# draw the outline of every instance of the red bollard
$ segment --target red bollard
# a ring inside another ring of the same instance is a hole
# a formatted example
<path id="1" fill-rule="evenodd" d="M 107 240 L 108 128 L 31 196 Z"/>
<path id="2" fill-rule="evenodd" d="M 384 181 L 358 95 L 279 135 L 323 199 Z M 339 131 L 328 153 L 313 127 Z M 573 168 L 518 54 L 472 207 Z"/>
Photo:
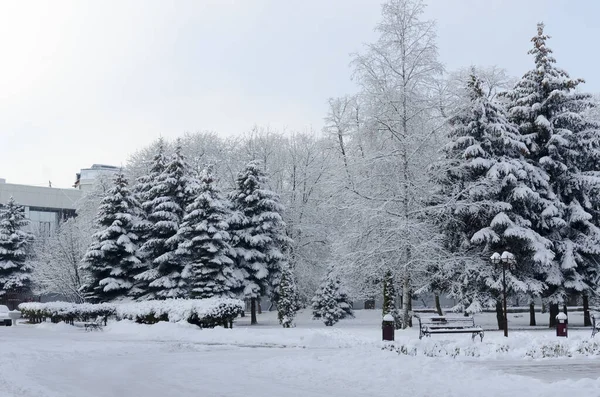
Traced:
<path id="1" fill-rule="evenodd" d="M 568 337 L 568 333 L 567 316 L 566 314 L 561 312 L 556 317 L 557 322 L 556 329 L 556 333 L 557 337 Z"/>
<path id="2" fill-rule="evenodd" d="M 389 314 L 386 314 L 383 318 L 382 327 L 383 341 L 394 341 L 394 337 L 395 331 L 394 325 L 395 321 L 393 316 Z"/>

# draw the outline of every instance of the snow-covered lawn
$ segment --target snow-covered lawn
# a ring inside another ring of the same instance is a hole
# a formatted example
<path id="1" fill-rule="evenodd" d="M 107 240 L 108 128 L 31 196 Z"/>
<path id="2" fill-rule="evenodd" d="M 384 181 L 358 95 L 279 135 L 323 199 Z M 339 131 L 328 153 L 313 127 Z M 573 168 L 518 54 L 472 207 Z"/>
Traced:
<path id="1" fill-rule="evenodd" d="M 333 328 L 326 328 L 319 322 L 311 321 L 308 313 L 300 313 L 297 329 L 283 329 L 277 326 L 274 312 L 259 315 L 260 326 L 247 327 L 248 318 L 239 319 L 234 329 L 200 330 L 194 326 L 162 323 L 151 326 L 144 326 L 126 322 L 112 323 L 101 332 L 88 332 L 63 324 L 22 325 L 0 328 L 0 396 L 5 397 L 60 397 L 138 396 L 142 397 L 189 396 L 226 396 L 230 397 L 277 396 L 309 396 L 346 397 L 383 395 L 394 396 L 545 396 L 566 392 L 573 396 L 600 396 L 600 355 L 586 356 L 576 354 L 569 358 L 535 359 L 523 355 L 533 347 L 557 342 L 551 331 L 544 328 L 532 331 L 513 331 L 507 342 L 499 332 L 487 332 L 483 342 L 471 342 L 470 335 L 436 336 L 419 342 L 416 330 L 397 332 L 397 342 L 415 348 L 419 353 L 413 356 L 382 350 L 379 311 L 356 311 L 357 319 L 342 321 Z M 567 349 L 590 343 L 589 330 L 573 330 L 568 340 L 562 339 L 559 345 Z M 429 357 L 422 353 L 443 350 L 454 351 L 456 347 L 469 352 L 478 351 L 473 355 Z M 478 324 L 493 326 L 493 314 L 482 314 Z"/>

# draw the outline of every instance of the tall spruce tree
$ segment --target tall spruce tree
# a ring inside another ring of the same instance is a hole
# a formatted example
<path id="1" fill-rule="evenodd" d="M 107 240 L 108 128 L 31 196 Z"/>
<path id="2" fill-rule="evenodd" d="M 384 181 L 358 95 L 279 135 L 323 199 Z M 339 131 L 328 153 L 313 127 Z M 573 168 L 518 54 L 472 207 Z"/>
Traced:
<path id="1" fill-rule="evenodd" d="M 157 177 L 156 182 L 147 194 L 147 201 L 141 205 L 147 212 L 147 230 L 144 242 L 140 251 L 146 261 L 146 270 L 137 275 L 136 279 L 147 285 L 145 293 L 139 298 L 144 299 L 162 299 L 187 297 L 189 293 L 189 286 L 186 279 L 182 274 L 184 266 L 176 252 L 178 244 L 178 238 L 177 233 L 185 213 L 184 209 L 192 200 L 192 196 L 195 191 L 195 180 L 190 174 L 190 169 L 183 157 L 180 142 L 178 142 L 175 152 L 165 167 L 164 171 Z"/>
<path id="2" fill-rule="evenodd" d="M 156 144 L 156 152 L 152 160 L 147 174 L 140 176 L 137 180 L 132 190 L 136 199 L 139 204 L 139 209 L 140 221 L 136 224 L 135 229 L 139 238 L 138 242 L 140 248 L 137 254 L 139 258 L 144 262 L 138 274 L 139 275 L 154 268 L 153 262 L 152 251 L 141 249 L 147 241 L 151 238 L 153 230 L 153 224 L 149 219 L 150 214 L 152 213 L 154 200 L 160 192 L 153 189 L 157 183 L 160 175 L 164 172 L 167 160 L 165 154 L 164 141 L 161 137 Z M 136 281 L 131 293 L 138 297 L 148 298 L 149 282 L 145 275 L 136 277 Z"/>
<path id="3" fill-rule="evenodd" d="M 178 248 L 176 253 L 184 264 L 183 275 L 191 289 L 191 296 L 195 298 L 226 297 L 232 297 L 239 283 L 234 272 L 234 251 L 230 244 L 229 226 L 226 219 L 230 216 L 229 210 L 221 193 L 215 185 L 215 179 L 212 172 L 212 167 L 207 167 L 202 172 L 199 178 L 198 194 L 193 202 L 187 208 L 187 213 L 184 217 L 178 233 Z"/>
<path id="4" fill-rule="evenodd" d="M 501 106 L 491 101 L 482 92 L 480 80 L 473 74 L 468 83 L 470 102 L 450 120 L 451 127 L 450 142 L 444 150 L 444 159 L 434 166 L 434 173 L 440 186 L 441 200 L 446 211 L 442 224 L 449 250 L 467 259 L 458 262 L 451 273 L 445 276 L 456 280 L 453 293 L 463 299 L 468 311 L 477 311 L 498 299 L 501 288 L 500 272 L 489 264 L 489 255 L 495 251 L 511 251 L 518 259 L 518 266 L 507 273 L 507 280 L 510 291 L 540 295 L 545 285 L 536 278 L 536 269 L 552 262 L 553 254 L 550 241 L 541 236 L 532 226 L 548 219 L 542 215 L 552 206 L 552 195 L 548 187 L 546 173 L 526 162 L 524 156 L 528 151 L 524 141 L 516 128 L 507 119 Z M 437 270 L 441 272 L 447 270 L 443 267 Z"/>
<path id="5" fill-rule="evenodd" d="M 31 284 L 31 266 L 26 262 L 27 254 L 27 247 L 33 240 L 33 235 L 22 229 L 30 223 L 25 217 L 24 208 L 16 203 L 12 196 L 11 196 L 5 206 L 0 206 L 0 296 L 10 293 L 27 293 Z"/>
<path id="6" fill-rule="evenodd" d="M 584 80 L 571 78 L 567 72 L 556 67 L 556 62 L 546 42 L 551 37 L 544 33 L 544 25 L 540 23 L 537 28 L 537 33 L 532 39 L 533 47 L 529 52 L 534 58 L 534 67 L 523 76 L 512 91 L 506 93 L 510 120 L 517 124 L 520 132 L 526 140 L 529 151 L 527 158 L 531 164 L 544 170 L 548 176 L 551 189 L 555 194 L 554 204 L 546 208 L 549 221 L 544 221 L 536 225 L 540 233 L 552 241 L 555 260 L 539 268 L 540 278 L 549 286 L 544 298 L 554 307 L 551 311 L 551 326 L 559 303 L 565 303 L 569 295 L 585 293 L 596 289 L 599 272 L 600 256 L 599 203 L 600 179 L 598 174 L 600 154 L 598 149 L 600 144 L 599 126 L 591 121 L 588 110 L 595 106 L 590 95 L 578 92 L 577 88 Z"/>
<path id="7" fill-rule="evenodd" d="M 352 306 L 347 294 L 342 287 L 341 282 L 339 278 L 331 268 L 320 286 L 312 300 L 313 319 L 321 319 L 326 326 L 332 326 L 341 319 L 350 317 L 354 317 Z"/>
<path id="8" fill-rule="evenodd" d="M 230 220 L 230 229 L 233 237 L 232 242 L 236 252 L 236 266 L 243 280 L 242 293 L 244 297 L 251 300 L 251 323 L 256 324 L 256 308 L 257 300 L 277 289 L 284 257 L 281 249 L 288 240 L 284 233 L 285 225 L 282 218 L 283 207 L 279 202 L 279 196 L 275 193 L 268 189 L 268 181 L 259 161 L 251 161 L 237 177 L 236 188 L 230 195 L 234 212 Z"/>
<path id="9" fill-rule="evenodd" d="M 114 185 L 108 192 L 101 202 L 95 222 L 98 230 L 93 236 L 93 240 L 84 257 L 82 267 L 89 275 L 89 284 L 84 286 L 85 299 L 95 303 L 112 301 L 125 298 L 135 293 L 132 289 L 134 285 L 134 277 L 141 267 L 142 262 L 137 256 L 137 243 L 138 237 L 134 229 L 136 223 L 138 219 L 138 205 L 133 195 L 128 188 L 128 182 L 121 171 L 115 175 Z"/>

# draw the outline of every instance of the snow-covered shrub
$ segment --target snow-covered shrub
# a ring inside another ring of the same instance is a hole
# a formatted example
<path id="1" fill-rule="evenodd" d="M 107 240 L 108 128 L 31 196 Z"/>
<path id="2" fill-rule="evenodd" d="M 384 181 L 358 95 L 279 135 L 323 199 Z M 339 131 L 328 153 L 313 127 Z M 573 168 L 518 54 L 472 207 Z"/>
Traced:
<path id="1" fill-rule="evenodd" d="M 212 298 L 200 300 L 174 299 L 167 300 L 134 302 L 115 304 L 104 303 L 100 304 L 59 302 L 38 303 L 36 302 L 19 304 L 19 309 L 24 317 L 35 323 L 43 322 L 48 317 L 53 322 L 63 321 L 71 324 L 75 321 L 87 321 L 101 316 L 106 321 L 108 317 L 115 316 L 118 320 L 127 319 L 145 324 L 153 324 L 160 321 L 166 321 L 173 322 L 186 321 L 204 328 L 209 328 L 221 325 L 226 327 L 231 326 L 233 321 L 244 308 L 243 302 L 237 299 L 221 298 Z"/>
<path id="2" fill-rule="evenodd" d="M 115 314 L 115 305 L 106 303 L 97 304 L 83 303 L 79 304 L 67 302 L 50 302 L 46 303 L 30 302 L 19 304 L 19 309 L 22 313 L 23 317 L 29 319 L 30 322 L 37 323 L 44 321 L 49 317 L 53 323 L 57 323 L 61 321 L 72 324 L 75 321 L 85 321 L 99 317 L 106 319 Z"/>
<path id="3" fill-rule="evenodd" d="M 531 347 L 526 353 L 526 357 L 527 356 L 534 358 L 545 358 L 568 357 L 572 357 L 572 353 L 569 344 L 559 341 L 557 341 Z"/>
<path id="4" fill-rule="evenodd" d="M 244 308 L 243 302 L 237 299 L 223 298 L 210 298 L 206 299 L 173 299 L 135 302 L 119 304 L 116 309 L 116 315 L 118 319 L 127 319 L 144 324 L 152 324 L 162 321 L 176 322 L 185 321 L 203 328 L 211 328 L 220 325 L 226 327 L 230 327 L 234 319 L 241 313 Z"/>
<path id="5" fill-rule="evenodd" d="M 594 341 L 582 340 L 579 345 L 576 349 L 576 353 L 582 355 L 587 356 L 596 355 L 600 355 L 600 342 L 596 341 Z"/>

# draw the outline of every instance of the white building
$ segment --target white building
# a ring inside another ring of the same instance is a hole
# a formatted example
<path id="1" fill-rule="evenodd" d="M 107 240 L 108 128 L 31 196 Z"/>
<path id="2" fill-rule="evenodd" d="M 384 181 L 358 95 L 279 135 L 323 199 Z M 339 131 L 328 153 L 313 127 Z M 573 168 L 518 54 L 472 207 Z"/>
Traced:
<path id="1" fill-rule="evenodd" d="M 81 169 L 79 173 L 76 174 L 76 180 L 73 187 L 77 188 L 82 191 L 89 191 L 92 187 L 96 179 L 100 176 L 105 175 L 110 177 L 114 174 L 120 170 L 120 168 L 115 166 L 106 165 L 98 164 L 94 164 L 89 168 L 85 169 Z"/>
<path id="2" fill-rule="evenodd" d="M 47 235 L 52 234 L 61 222 L 75 215 L 76 204 L 82 195 L 82 191 L 75 189 L 67 189 L 44 187 L 7 183 L 5 179 L 0 179 L 0 205 L 6 204 L 11 196 L 20 205 L 24 206 L 26 216 L 30 221 L 30 231 Z"/>

